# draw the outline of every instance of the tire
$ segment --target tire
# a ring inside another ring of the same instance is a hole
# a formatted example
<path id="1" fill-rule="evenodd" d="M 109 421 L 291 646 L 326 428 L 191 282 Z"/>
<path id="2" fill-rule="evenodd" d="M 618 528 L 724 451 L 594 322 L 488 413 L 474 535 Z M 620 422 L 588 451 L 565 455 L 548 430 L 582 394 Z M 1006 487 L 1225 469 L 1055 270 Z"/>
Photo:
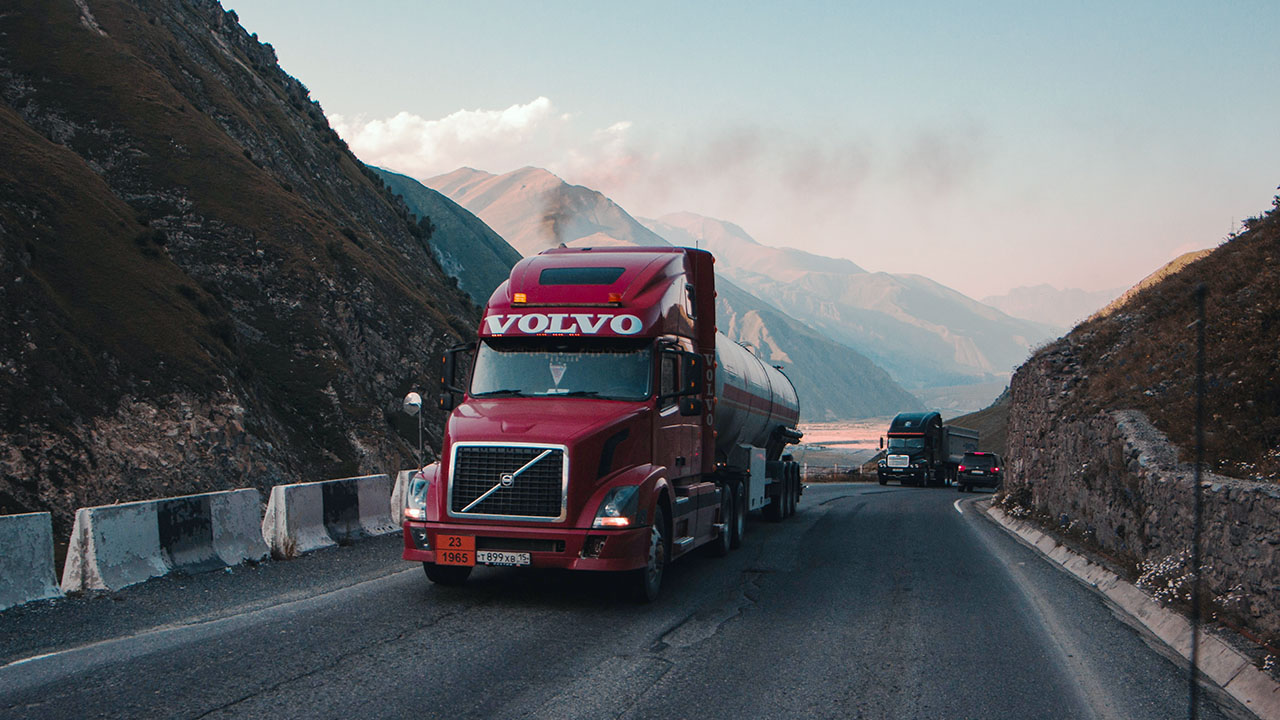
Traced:
<path id="1" fill-rule="evenodd" d="M 721 498 L 720 507 L 720 522 L 725 527 L 720 533 L 720 537 L 708 544 L 708 553 L 714 557 L 722 557 L 728 555 L 732 547 L 732 529 L 736 516 L 734 492 L 729 485 L 725 484 L 720 487 Z"/>
<path id="2" fill-rule="evenodd" d="M 735 512 L 730 541 L 731 548 L 736 549 L 741 547 L 745 533 L 747 511 L 746 484 L 740 480 L 731 481 L 735 499 L 734 506 Z"/>
<path id="3" fill-rule="evenodd" d="M 628 572 L 633 597 L 640 603 L 650 603 L 658 597 L 669 553 L 665 512 L 660 505 L 654 511 L 654 522 L 651 529 L 647 563 L 646 567 Z"/>
<path id="4" fill-rule="evenodd" d="M 779 483 L 780 487 L 780 492 L 771 499 L 770 503 L 762 509 L 762 513 L 765 519 L 771 522 L 780 522 L 784 517 L 784 511 L 783 507 L 785 492 L 785 481 Z"/>
<path id="5" fill-rule="evenodd" d="M 798 463 L 792 463 L 793 492 L 792 511 L 793 516 L 798 510 L 798 504 L 803 494 L 803 484 Z"/>
<path id="6" fill-rule="evenodd" d="M 453 566 L 424 562 L 423 566 L 427 577 L 432 583 L 447 586 L 457 586 L 463 584 L 467 579 L 474 568 L 466 566 Z"/>
<path id="7" fill-rule="evenodd" d="M 879 484 L 883 486 L 887 484 L 887 480 L 883 477 L 881 475 L 878 479 Z"/>
<path id="8" fill-rule="evenodd" d="M 799 491 L 798 490 L 798 479 L 795 474 L 791 471 L 792 467 L 788 463 L 786 490 L 786 502 L 784 505 L 784 512 L 786 517 L 791 517 L 795 515 L 797 508 Z"/>

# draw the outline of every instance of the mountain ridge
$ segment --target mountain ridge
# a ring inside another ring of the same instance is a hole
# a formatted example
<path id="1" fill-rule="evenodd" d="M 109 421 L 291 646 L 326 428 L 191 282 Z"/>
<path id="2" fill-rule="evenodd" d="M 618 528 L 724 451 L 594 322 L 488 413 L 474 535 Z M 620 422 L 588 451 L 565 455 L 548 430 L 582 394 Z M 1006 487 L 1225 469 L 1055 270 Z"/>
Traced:
<path id="1" fill-rule="evenodd" d="M 664 216 L 649 225 L 656 232 L 724 252 L 723 271 L 741 285 L 844 345 L 858 349 L 892 374 L 900 382 L 912 389 L 982 383 L 1001 384 L 1035 344 L 1056 336 L 1057 329 L 1014 318 L 921 275 L 868 272 L 852 262 L 781 249 L 740 262 L 734 250 L 746 244 L 734 231 L 723 228 L 731 224 L 689 212 Z"/>
<path id="2" fill-rule="evenodd" d="M 806 418 L 831 419 L 878 416 L 921 407 L 920 402 L 863 355 L 820 334 L 767 302 L 734 285 L 722 272 L 717 272 L 717 324 L 732 339 L 754 345 L 766 362 L 789 365 Z M 564 182 L 546 170 L 526 167 L 503 176 L 463 168 L 428 180 L 424 183 L 457 201 L 488 224 L 522 253 L 531 254 L 563 243 L 572 246 L 647 245 L 670 246 L 602 193 Z"/>
<path id="3" fill-rule="evenodd" d="M 434 229 L 431 250 L 445 272 L 458 281 L 459 285 L 479 307 L 485 304 L 494 290 L 508 277 L 510 269 L 521 257 L 520 253 L 473 214 L 443 194 L 420 183 L 411 177 L 375 167 L 374 171 L 418 218 L 428 218 Z"/>

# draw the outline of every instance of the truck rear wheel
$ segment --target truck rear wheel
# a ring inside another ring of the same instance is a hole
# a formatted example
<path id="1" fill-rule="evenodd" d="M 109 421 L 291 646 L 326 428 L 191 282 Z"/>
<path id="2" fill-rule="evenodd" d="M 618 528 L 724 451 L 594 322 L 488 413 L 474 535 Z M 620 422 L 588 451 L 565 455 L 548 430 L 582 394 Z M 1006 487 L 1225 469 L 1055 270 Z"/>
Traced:
<path id="1" fill-rule="evenodd" d="M 732 542 L 733 525 L 736 519 L 736 511 L 734 493 L 730 485 L 726 484 L 720 487 L 720 516 L 719 521 L 723 527 L 718 538 L 707 546 L 711 555 L 718 557 L 726 556 L 733 547 Z"/>
<path id="2" fill-rule="evenodd" d="M 779 522 L 785 517 L 783 506 L 785 499 L 785 482 L 780 480 L 776 482 L 778 492 L 771 497 L 769 504 L 763 507 L 762 512 L 765 519 L 771 522 Z"/>
<path id="3" fill-rule="evenodd" d="M 793 515 L 797 512 L 798 504 L 803 492 L 802 480 L 798 463 L 791 463 L 792 492 L 791 513 Z"/>
<path id="4" fill-rule="evenodd" d="M 629 572 L 629 580 L 635 599 L 642 603 L 650 603 L 658 597 L 668 557 L 666 522 L 665 510 L 660 506 L 655 509 L 648 550 L 648 557 L 646 567 Z"/>
<path id="5" fill-rule="evenodd" d="M 789 518 L 796 513 L 796 482 L 795 475 L 791 473 L 791 463 L 787 462 L 786 469 L 782 471 L 782 477 L 786 477 L 786 482 L 782 482 L 782 497 L 786 499 L 782 501 L 782 518 Z"/>
<path id="6" fill-rule="evenodd" d="M 746 528 L 746 519 L 748 511 L 746 493 L 746 483 L 736 479 L 730 483 L 735 499 L 734 508 L 735 512 L 731 529 L 730 545 L 734 550 L 742 546 Z"/>
<path id="7" fill-rule="evenodd" d="M 433 583 L 448 586 L 455 586 L 464 584 L 474 568 L 466 566 L 444 566 L 433 563 L 423 562 L 426 577 Z"/>

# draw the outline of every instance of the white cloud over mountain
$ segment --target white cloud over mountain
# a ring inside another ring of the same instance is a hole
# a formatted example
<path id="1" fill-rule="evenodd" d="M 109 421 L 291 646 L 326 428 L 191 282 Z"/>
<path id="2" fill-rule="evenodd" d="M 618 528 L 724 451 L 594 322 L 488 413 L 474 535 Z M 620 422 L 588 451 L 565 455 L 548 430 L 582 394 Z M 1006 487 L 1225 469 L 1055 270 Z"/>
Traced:
<path id="1" fill-rule="evenodd" d="M 427 177 L 467 165 L 482 167 L 503 167 L 526 164 L 531 155 L 560 156 L 567 138 L 566 129 L 572 118 L 567 114 L 559 112 L 547 97 L 539 97 L 528 103 L 514 105 L 502 110 L 460 110 L 438 120 L 431 120 L 404 111 L 388 119 L 348 118 L 339 114 L 328 117 L 331 124 L 361 160 L 418 177 Z"/>
<path id="2" fill-rule="evenodd" d="M 561 111 L 545 96 L 501 110 L 462 110 L 435 121 L 404 112 L 387 119 L 330 117 L 332 125 L 362 160 L 423 180 L 465 166 L 501 173 L 523 166 L 544 167 L 571 182 L 595 188 L 643 214 L 656 215 L 691 209 L 706 214 L 732 218 L 766 240 L 848 258 L 875 248 L 879 238 L 893 230 L 898 214 L 885 207 L 902 205 L 904 213 L 926 193 L 935 207 L 940 197 L 963 190 L 981 164 L 981 134 L 969 129 L 916 133 L 900 144 L 838 139 L 819 133 L 807 138 L 745 123 L 729 128 L 700 128 L 678 138 L 622 120 L 592 128 L 576 115 Z"/>

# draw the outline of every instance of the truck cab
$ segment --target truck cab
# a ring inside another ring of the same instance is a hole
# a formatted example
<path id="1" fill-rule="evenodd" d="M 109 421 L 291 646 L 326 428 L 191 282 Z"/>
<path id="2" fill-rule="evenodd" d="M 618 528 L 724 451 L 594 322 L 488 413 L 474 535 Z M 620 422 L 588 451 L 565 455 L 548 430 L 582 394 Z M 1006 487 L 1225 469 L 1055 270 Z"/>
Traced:
<path id="1" fill-rule="evenodd" d="M 940 485 L 955 481 L 964 453 L 977 450 L 979 433 L 965 428 L 944 425 L 940 413 L 936 412 L 901 413 L 894 417 L 887 434 L 886 456 L 877 463 L 878 480 L 883 486 L 890 480 L 896 480 L 905 485 Z"/>
<path id="2" fill-rule="evenodd" d="M 449 584 L 463 582 L 477 563 L 625 573 L 643 600 L 655 597 L 665 563 L 697 547 L 716 542 L 727 551 L 739 537 L 749 503 L 746 481 L 737 485 L 728 454 L 717 446 L 717 416 L 732 417 L 742 398 L 723 386 L 732 373 L 718 364 L 711 254 L 684 248 L 559 248 L 522 260 L 487 302 L 475 345 L 446 355 L 441 402 L 450 411 L 440 460 L 415 475 L 406 497 L 404 558 L 422 562 L 431 581 Z M 748 411 L 770 416 L 775 436 L 799 417 L 793 389 L 789 397 L 745 395 Z M 767 463 L 761 448 L 759 462 L 762 478 Z"/>

